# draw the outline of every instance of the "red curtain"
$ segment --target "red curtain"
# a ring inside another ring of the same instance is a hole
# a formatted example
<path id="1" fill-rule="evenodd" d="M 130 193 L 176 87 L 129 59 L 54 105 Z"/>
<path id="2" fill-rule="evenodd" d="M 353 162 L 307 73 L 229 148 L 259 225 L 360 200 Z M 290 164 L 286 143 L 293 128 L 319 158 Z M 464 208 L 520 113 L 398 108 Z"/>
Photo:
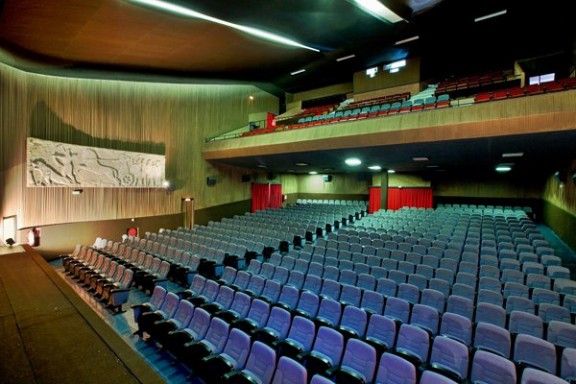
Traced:
<path id="1" fill-rule="evenodd" d="M 282 205 L 282 188 L 281 184 L 263 184 L 253 183 L 251 189 L 252 198 L 251 207 L 251 212 L 255 212 L 261 210 L 271 208 L 280 208 Z"/>
<path id="2" fill-rule="evenodd" d="M 281 208 L 282 206 L 282 198 L 283 200 L 282 191 L 282 185 L 280 184 L 272 184 L 271 183 L 270 188 L 269 208 Z"/>
<path id="3" fill-rule="evenodd" d="M 375 212 L 381 209 L 381 187 L 370 187 L 369 190 L 369 198 L 368 213 L 370 214 Z"/>
<path id="4" fill-rule="evenodd" d="M 270 192 L 270 188 L 269 184 L 261 184 L 253 183 L 251 189 L 252 201 L 251 208 L 251 212 L 254 212 L 265 209 L 269 206 Z"/>
<path id="5" fill-rule="evenodd" d="M 427 208 L 432 208 L 433 204 L 432 197 L 432 188 L 388 188 L 388 201 L 387 209 L 396 210 L 404 207 Z"/>

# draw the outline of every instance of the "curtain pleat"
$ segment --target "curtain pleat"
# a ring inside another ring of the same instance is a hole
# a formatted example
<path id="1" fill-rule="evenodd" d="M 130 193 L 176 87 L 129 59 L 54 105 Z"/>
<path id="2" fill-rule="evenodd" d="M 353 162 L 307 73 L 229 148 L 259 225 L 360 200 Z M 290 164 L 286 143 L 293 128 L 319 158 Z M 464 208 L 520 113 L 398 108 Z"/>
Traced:
<path id="1" fill-rule="evenodd" d="M 432 208 L 433 204 L 432 188 L 388 188 L 388 209 L 395 210 L 405 207 L 420 208 Z"/>
<path id="2" fill-rule="evenodd" d="M 368 213 L 372 213 L 376 212 L 381 209 L 381 187 L 370 187 L 369 190 L 369 200 Z"/>

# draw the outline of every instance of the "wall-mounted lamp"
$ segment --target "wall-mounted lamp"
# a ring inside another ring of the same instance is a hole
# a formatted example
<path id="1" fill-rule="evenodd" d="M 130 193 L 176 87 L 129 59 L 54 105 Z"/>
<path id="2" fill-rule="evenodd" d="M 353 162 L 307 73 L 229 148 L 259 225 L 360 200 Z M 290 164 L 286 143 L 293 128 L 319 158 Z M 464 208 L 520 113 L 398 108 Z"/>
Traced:
<path id="1" fill-rule="evenodd" d="M 76 189 L 72 190 L 72 195 L 79 195 L 83 193 L 83 189 Z"/>

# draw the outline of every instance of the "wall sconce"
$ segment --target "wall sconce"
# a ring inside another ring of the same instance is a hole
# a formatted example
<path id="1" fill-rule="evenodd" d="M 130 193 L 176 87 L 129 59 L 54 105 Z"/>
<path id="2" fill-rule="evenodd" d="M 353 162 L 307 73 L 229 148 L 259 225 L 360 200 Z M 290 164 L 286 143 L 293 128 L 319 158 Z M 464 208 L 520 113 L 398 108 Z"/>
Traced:
<path id="1" fill-rule="evenodd" d="M 72 195 L 79 195 L 83 193 L 83 189 L 75 189 L 72 191 Z"/>

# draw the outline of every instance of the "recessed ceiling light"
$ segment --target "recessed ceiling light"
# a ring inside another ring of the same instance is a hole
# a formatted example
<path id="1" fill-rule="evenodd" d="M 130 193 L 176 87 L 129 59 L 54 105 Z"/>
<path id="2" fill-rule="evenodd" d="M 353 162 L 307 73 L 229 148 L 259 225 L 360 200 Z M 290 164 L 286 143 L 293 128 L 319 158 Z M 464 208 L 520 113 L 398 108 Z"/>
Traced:
<path id="1" fill-rule="evenodd" d="M 392 174 L 396 173 L 397 172 L 393 169 L 389 169 L 388 168 L 387 173 Z"/>
<path id="2" fill-rule="evenodd" d="M 503 10 L 489 14 L 475 18 L 474 21 L 477 22 L 483 21 L 489 19 L 504 15 L 507 13 L 507 9 L 505 9 Z"/>
<path id="3" fill-rule="evenodd" d="M 333 168 L 323 168 L 322 170 L 325 172 L 330 172 L 334 170 Z"/>
<path id="4" fill-rule="evenodd" d="M 345 160 L 345 164 L 349 166 L 358 166 L 362 164 L 362 162 L 360 159 L 356 158 L 349 158 Z"/>
<path id="5" fill-rule="evenodd" d="M 292 75 L 292 76 L 300 74 L 306 71 L 306 69 L 299 69 L 301 70 L 294 71 L 289 74 Z"/>
<path id="6" fill-rule="evenodd" d="M 266 31 L 246 26 L 233 23 L 204 14 L 185 7 L 160 0 L 130 0 L 131 2 L 141 4 L 188 17 L 200 19 L 241 31 L 254 36 L 270 41 L 287 45 L 311 50 L 317 52 L 321 52 L 318 49 L 304 45 L 295 41 Z"/>
<path id="7" fill-rule="evenodd" d="M 293 169 L 288 169 L 287 172 L 288 172 L 292 173 L 296 171 Z"/>
<path id="8" fill-rule="evenodd" d="M 414 41 L 419 39 L 419 35 L 417 35 L 404 39 L 400 40 L 395 42 L 395 45 L 400 45 Z"/>
<path id="9" fill-rule="evenodd" d="M 267 166 L 263 164 L 258 164 L 257 167 L 260 168 L 267 168 Z"/>
<path id="10" fill-rule="evenodd" d="M 296 162 L 295 165 L 301 167 L 308 166 L 311 164 L 304 162 Z"/>
<path id="11" fill-rule="evenodd" d="M 427 157 L 412 157 L 413 161 L 418 162 L 422 162 L 429 161 L 429 158 Z"/>
<path id="12" fill-rule="evenodd" d="M 439 168 L 439 165 L 427 165 L 426 168 Z"/>
<path id="13" fill-rule="evenodd" d="M 510 165 L 504 164 L 500 164 L 495 167 L 496 172 L 500 173 L 504 173 L 508 172 L 512 170 L 512 168 Z"/>
<path id="14" fill-rule="evenodd" d="M 508 153 L 503 153 L 502 156 L 504 158 L 514 158 L 521 157 L 525 154 L 522 152 L 512 152 Z"/>
<path id="15" fill-rule="evenodd" d="M 373 166 L 369 166 L 368 169 L 375 171 L 379 171 L 383 168 L 381 166 L 377 165 L 371 165 Z"/>
<path id="16" fill-rule="evenodd" d="M 309 174 L 312 175 L 316 175 L 319 173 L 316 171 L 310 171 Z"/>
<path id="17" fill-rule="evenodd" d="M 356 57 L 356 55 L 355 54 L 351 54 L 349 55 L 337 58 L 336 61 L 339 62 L 340 62 L 351 59 Z"/>
<path id="18" fill-rule="evenodd" d="M 378 0 L 353 0 L 353 2 L 357 4 L 359 8 L 370 14 L 375 17 L 381 20 L 386 21 L 393 23 L 404 21 L 401 17 L 388 8 Z"/>

